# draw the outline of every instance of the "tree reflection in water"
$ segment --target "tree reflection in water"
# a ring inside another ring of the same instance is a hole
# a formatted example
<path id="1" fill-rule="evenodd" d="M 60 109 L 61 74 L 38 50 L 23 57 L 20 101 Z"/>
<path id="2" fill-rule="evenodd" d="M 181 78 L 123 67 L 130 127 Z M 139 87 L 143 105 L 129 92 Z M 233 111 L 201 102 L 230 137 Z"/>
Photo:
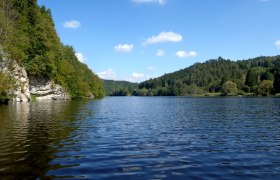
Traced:
<path id="1" fill-rule="evenodd" d="M 57 149 L 63 147 L 63 141 L 77 129 L 77 123 L 80 110 L 90 102 L 88 101 L 40 101 L 42 102 L 22 103 L 11 103 L 7 106 L 0 106 L 0 167 L 0 173 L 2 178 L 15 178 L 20 179 L 29 178 L 44 177 L 49 169 L 58 168 L 60 165 L 51 165 L 50 162 L 56 157 L 59 150 Z"/>

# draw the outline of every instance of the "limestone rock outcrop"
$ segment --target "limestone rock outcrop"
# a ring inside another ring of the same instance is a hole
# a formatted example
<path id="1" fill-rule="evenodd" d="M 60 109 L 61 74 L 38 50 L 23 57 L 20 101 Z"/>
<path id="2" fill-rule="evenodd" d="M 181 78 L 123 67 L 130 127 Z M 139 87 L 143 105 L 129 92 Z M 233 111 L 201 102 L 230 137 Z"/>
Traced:
<path id="1" fill-rule="evenodd" d="M 65 100 L 70 99 L 66 92 L 64 90 L 60 85 L 54 83 L 51 79 L 42 77 L 39 77 L 35 78 L 31 78 L 29 83 L 30 85 L 30 94 L 36 96 L 36 100 L 52 100 L 50 99 L 57 100 Z"/>
<path id="2" fill-rule="evenodd" d="M 16 86 L 17 88 L 11 93 L 15 96 L 14 97 L 11 101 L 18 102 L 27 102 L 31 101 L 31 97 L 32 95 L 37 98 L 35 99 L 38 100 L 66 100 L 70 99 L 70 97 L 64 89 L 59 85 L 54 83 L 51 79 L 47 78 L 40 77 L 32 78 L 29 79 L 25 69 L 17 64 L 15 64 L 13 69 L 14 69 L 11 73 L 14 78 L 16 81 Z"/>
<path id="3" fill-rule="evenodd" d="M 12 73 L 12 74 L 16 81 L 16 85 L 17 87 L 13 92 L 14 96 L 13 101 L 18 102 L 29 102 L 31 99 L 31 97 L 29 89 L 29 80 L 27 76 L 27 74 L 24 68 L 19 66 L 20 65 L 16 64 L 14 65 L 14 69 Z"/>

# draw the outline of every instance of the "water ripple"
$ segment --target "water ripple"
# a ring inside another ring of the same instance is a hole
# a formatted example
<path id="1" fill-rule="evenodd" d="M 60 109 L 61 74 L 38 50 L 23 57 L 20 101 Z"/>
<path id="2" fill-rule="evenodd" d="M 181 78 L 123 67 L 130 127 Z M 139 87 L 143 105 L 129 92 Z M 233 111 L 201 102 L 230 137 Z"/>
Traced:
<path id="1" fill-rule="evenodd" d="M 162 97 L 110 97 L 102 100 L 92 101 L 51 101 L 42 103 L 18 104 L 12 104 L 0 107 L 0 179 L 33 179 L 37 178 L 80 179 L 276 179 L 280 174 L 280 113 L 280 98 L 206 98 Z"/>

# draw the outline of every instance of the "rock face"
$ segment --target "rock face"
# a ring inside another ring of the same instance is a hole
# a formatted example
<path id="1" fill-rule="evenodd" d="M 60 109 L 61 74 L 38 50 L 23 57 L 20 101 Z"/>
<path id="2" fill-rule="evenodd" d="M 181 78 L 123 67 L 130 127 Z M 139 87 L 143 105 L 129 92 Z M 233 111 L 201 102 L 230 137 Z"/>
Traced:
<path id="1" fill-rule="evenodd" d="M 29 89 L 29 80 L 27 76 L 27 74 L 24 68 L 19 66 L 20 65 L 16 64 L 14 65 L 14 69 L 12 73 L 16 81 L 17 88 L 13 93 L 15 96 L 13 100 L 17 102 L 29 102 L 31 99 L 31 97 Z"/>
<path id="2" fill-rule="evenodd" d="M 70 99 L 66 92 L 63 89 L 60 85 L 56 84 L 51 80 L 49 78 L 45 78 L 42 77 L 38 78 L 32 78 L 29 83 L 30 85 L 30 94 L 36 96 L 36 100 L 63 100 Z"/>
<path id="3" fill-rule="evenodd" d="M 17 64 L 16 65 L 15 63 L 13 72 L 11 73 L 14 78 L 15 78 L 17 87 L 12 93 L 15 97 L 14 96 L 13 101 L 18 102 L 27 102 L 31 101 L 31 95 L 34 95 L 36 98 L 36 100 L 62 100 L 71 99 L 60 85 L 56 84 L 51 80 L 48 78 L 33 78 L 29 79 L 25 70 L 25 69 Z"/>
<path id="4" fill-rule="evenodd" d="M 36 100 L 66 100 L 70 99 L 70 96 L 64 90 L 60 85 L 56 84 L 49 78 L 38 77 L 34 78 L 28 78 L 27 73 L 24 68 L 19 65 L 15 62 L 13 62 L 13 70 L 9 71 L 7 67 L 8 62 L 4 57 L 0 63 L 0 70 L 3 71 L 8 72 L 15 79 L 16 83 L 16 89 L 10 92 L 14 97 L 11 101 L 18 102 L 27 102 L 31 101 L 31 95 L 34 95 L 36 98 Z M 0 54 L 1 52 L 1 46 L 0 48 Z"/>

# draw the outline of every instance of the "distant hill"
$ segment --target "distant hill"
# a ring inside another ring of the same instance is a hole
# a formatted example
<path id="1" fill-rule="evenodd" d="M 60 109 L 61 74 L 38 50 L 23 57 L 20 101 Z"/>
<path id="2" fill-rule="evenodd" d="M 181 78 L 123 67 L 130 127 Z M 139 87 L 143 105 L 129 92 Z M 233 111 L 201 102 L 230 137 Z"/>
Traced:
<path id="1" fill-rule="evenodd" d="M 232 61 L 221 58 L 221 57 L 207 61 L 203 63 L 197 63 L 187 68 L 152 79 L 145 81 L 139 84 L 139 89 L 133 95 L 148 96 L 176 96 L 195 95 L 211 93 L 220 93 L 223 95 L 236 95 L 240 94 L 265 95 L 263 96 L 280 93 L 280 56 L 273 56 L 271 57 L 259 57 L 251 59 L 239 61 Z"/>
<path id="2" fill-rule="evenodd" d="M 133 83 L 126 81 L 118 81 L 108 80 L 104 80 L 103 82 L 105 90 L 105 95 L 108 96 L 125 96 L 132 95 L 135 90 L 138 89 L 138 83 Z"/>

